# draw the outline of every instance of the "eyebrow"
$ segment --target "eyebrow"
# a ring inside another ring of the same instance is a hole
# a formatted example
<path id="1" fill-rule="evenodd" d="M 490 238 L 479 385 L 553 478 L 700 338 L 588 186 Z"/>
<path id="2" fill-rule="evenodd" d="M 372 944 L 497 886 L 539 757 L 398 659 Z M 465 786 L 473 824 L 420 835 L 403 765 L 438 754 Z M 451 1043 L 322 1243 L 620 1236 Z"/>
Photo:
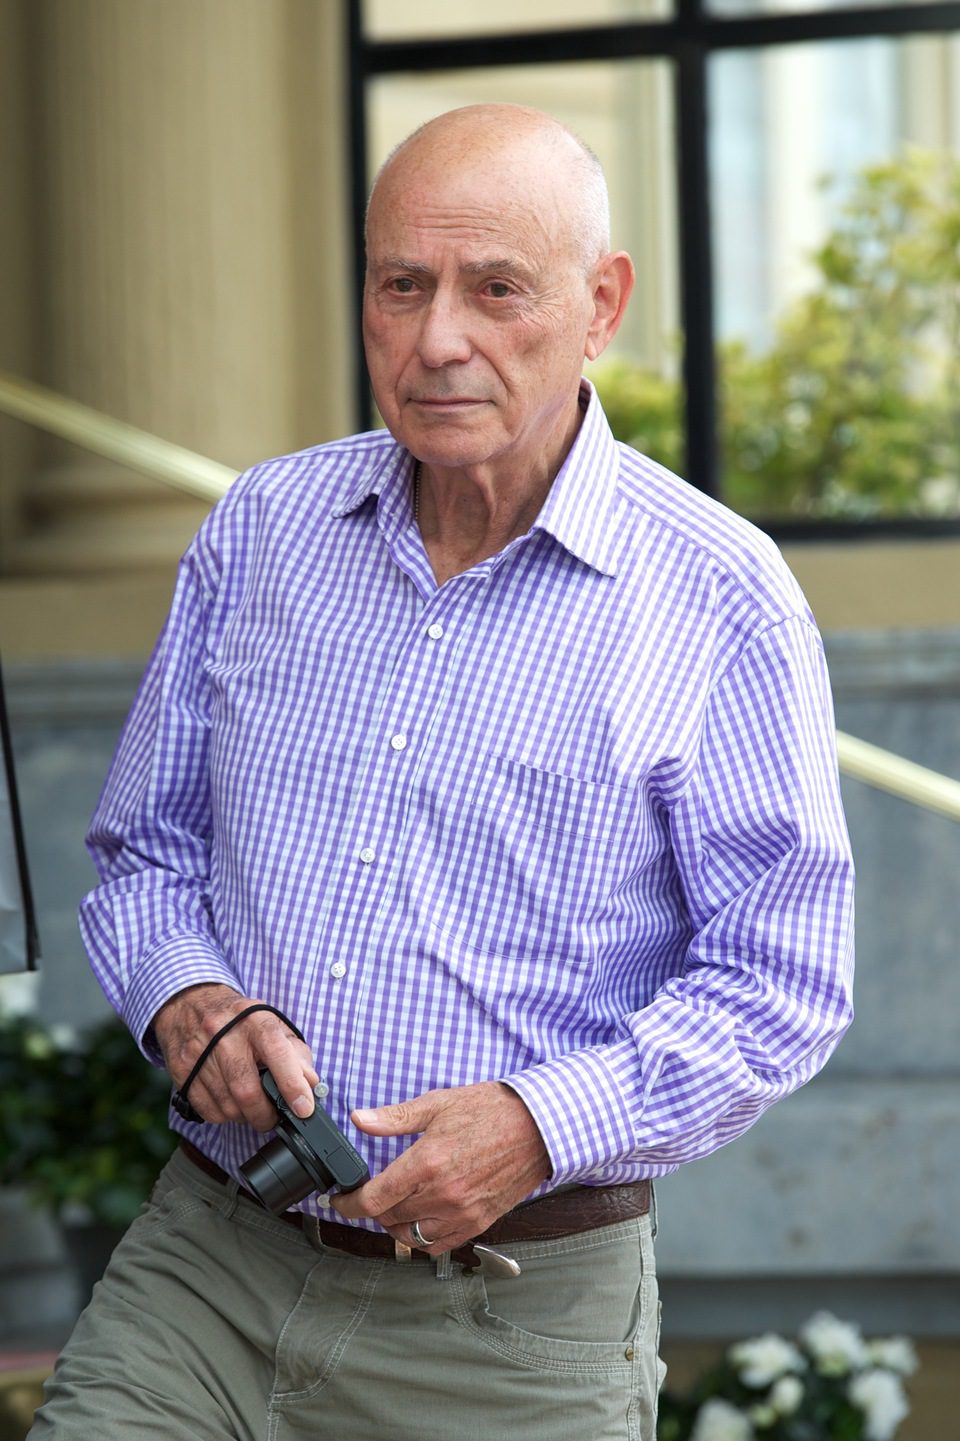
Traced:
<path id="1" fill-rule="evenodd" d="M 510 276 L 519 279 L 529 279 L 530 273 L 528 268 L 515 260 L 508 257 L 502 257 L 470 262 L 461 267 L 462 272 L 473 275 L 485 274 L 494 272 Z"/>
<path id="2" fill-rule="evenodd" d="M 495 273 L 529 282 L 532 278 L 529 268 L 509 257 L 493 257 L 491 258 L 468 262 L 460 267 L 460 273 L 473 276 Z M 428 276 L 433 274 L 432 268 L 424 263 L 410 260 L 398 255 L 387 255 L 373 261 L 373 268 L 380 270 L 398 270 L 414 275 Z"/>
<path id="3" fill-rule="evenodd" d="M 427 275 L 431 273 L 430 267 L 425 264 L 411 261 L 401 256 L 395 255 L 387 255 L 371 261 L 373 267 L 380 270 L 401 270 L 415 274 Z"/>

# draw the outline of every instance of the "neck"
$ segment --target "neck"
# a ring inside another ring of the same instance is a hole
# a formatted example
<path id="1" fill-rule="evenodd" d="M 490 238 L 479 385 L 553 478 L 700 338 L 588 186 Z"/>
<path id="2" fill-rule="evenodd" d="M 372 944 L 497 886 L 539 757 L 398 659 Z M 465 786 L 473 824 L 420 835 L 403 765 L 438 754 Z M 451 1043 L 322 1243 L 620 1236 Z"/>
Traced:
<path id="1" fill-rule="evenodd" d="M 552 447 L 549 455 L 519 459 L 511 469 L 500 463 L 462 468 L 448 467 L 417 461 L 413 481 L 414 516 L 438 583 L 500 552 L 515 538 L 526 533 L 534 522 L 573 443 L 583 417 L 578 403 L 558 446 Z"/>
<path id="2" fill-rule="evenodd" d="M 503 550 L 514 538 L 527 532 L 539 513 L 550 487 L 550 480 L 535 488 L 525 487 L 522 492 L 495 492 L 475 487 L 451 485 L 418 462 L 414 475 L 414 516 L 438 584 Z"/>

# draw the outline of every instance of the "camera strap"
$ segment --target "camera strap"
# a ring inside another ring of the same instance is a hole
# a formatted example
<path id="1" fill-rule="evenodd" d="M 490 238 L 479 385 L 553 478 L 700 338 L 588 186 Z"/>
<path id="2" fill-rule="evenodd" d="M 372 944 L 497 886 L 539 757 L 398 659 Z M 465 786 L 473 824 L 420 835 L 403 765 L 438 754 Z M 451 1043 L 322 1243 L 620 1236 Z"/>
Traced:
<path id="1" fill-rule="evenodd" d="M 266 1003 L 254 1003 L 238 1013 L 216 1032 L 204 1049 L 181 1087 L 172 1091 L 171 1102 L 174 1109 L 182 1118 L 195 1123 L 204 1124 L 204 1119 L 195 1109 L 187 1098 L 189 1090 L 200 1071 L 215 1047 L 225 1035 L 248 1016 L 259 1011 L 269 1012 L 279 1019 L 305 1044 L 305 1038 L 296 1026 L 278 1009 Z"/>

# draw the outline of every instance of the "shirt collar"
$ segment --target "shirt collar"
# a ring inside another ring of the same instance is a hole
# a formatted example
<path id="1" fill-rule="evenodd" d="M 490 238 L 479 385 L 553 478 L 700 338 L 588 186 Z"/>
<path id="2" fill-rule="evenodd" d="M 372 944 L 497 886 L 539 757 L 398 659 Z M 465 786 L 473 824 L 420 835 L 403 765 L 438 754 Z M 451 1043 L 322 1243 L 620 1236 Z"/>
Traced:
<path id="1" fill-rule="evenodd" d="M 555 479 L 533 528 L 546 531 L 574 556 L 604 574 L 615 576 L 624 537 L 616 523 L 619 456 L 617 446 L 596 392 L 590 382 L 581 378 L 581 403 L 586 403 L 584 417 L 571 449 Z"/>
<path id="2" fill-rule="evenodd" d="M 332 511 L 333 518 L 343 518 L 359 508 L 368 498 L 374 495 L 388 501 L 392 508 L 396 507 L 402 496 L 406 495 L 409 505 L 415 461 L 410 452 L 395 443 L 389 444 L 388 432 L 384 431 L 369 433 L 370 440 L 380 440 L 380 444 L 373 449 L 370 463 L 362 467 L 355 481 Z"/>
<path id="3" fill-rule="evenodd" d="M 547 533 L 574 556 L 605 575 L 615 575 L 624 536 L 616 525 L 619 458 L 616 444 L 594 387 L 583 377 L 580 396 L 584 411 L 581 427 L 532 528 Z M 410 452 L 395 444 L 362 471 L 332 514 L 339 519 L 359 508 L 372 494 L 378 497 L 381 521 L 403 524 L 409 521 L 414 461 Z"/>

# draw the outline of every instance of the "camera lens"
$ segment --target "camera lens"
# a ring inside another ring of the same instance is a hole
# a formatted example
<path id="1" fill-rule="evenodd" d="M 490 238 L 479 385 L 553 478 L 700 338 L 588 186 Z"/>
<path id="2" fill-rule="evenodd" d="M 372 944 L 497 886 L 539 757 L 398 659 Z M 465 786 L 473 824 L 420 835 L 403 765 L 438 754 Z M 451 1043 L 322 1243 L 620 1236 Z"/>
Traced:
<path id="1" fill-rule="evenodd" d="M 280 1214 L 306 1197 L 317 1188 L 317 1183 L 303 1167 L 286 1143 L 277 1135 L 240 1167 L 248 1186 L 263 1206 L 276 1214 Z"/>

